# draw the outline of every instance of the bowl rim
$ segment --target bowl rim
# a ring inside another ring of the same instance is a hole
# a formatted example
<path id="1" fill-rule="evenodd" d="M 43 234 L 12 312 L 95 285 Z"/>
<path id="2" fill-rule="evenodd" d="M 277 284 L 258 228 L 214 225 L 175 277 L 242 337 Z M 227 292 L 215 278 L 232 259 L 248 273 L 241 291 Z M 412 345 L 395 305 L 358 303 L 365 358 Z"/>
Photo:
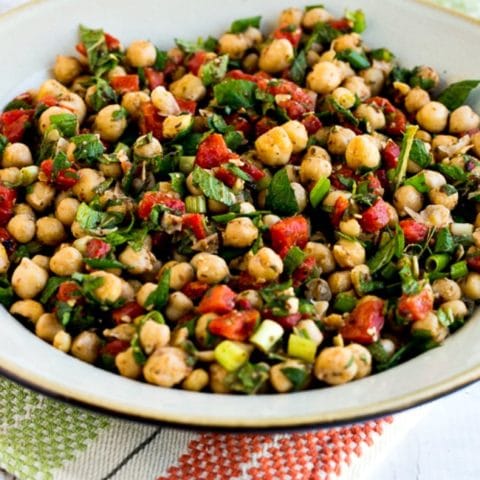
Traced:
<path id="1" fill-rule="evenodd" d="M 0 375 L 20 385 L 56 400 L 82 408 L 93 412 L 141 423 L 171 426 L 178 428 L 192 430 L 199 430 L 236 432 L 268 432 L 292 430 L 304 430 L 349 424 L 353 422 L 363 421 L 388 415 L 413 408 L 464 388 L 480 379 L 480 363 L 469 369 L 423 388 L 379 402 L 344 410 L 326 421 L 314 416 L 310 418 L 289 418 L 257 420 L 258 427 L 254 426 L 239 424 L 229 420 L 220 420 L 215 423 L 209 422 L 203 422 L 199 419 L 186 422 L 177 416 L 168 417 L 163 414 L 161 419 L 151 415 L 143 415 L 139 413 L 128 413 L 127 408 L 118 403 L 107 406 L 93 400 L 89 400 L 85 395 L 75 395 L 65 386 L 41 381 L 36 379 L 32 373 L 31 377 L 19 367 L 0 365 Z M 430 0 L 411 0 L 414 2 L 447 14 L 456 16 L 459 20 L 479 26 L 480 20 L 452 8 L 437 4 Z M 27 2 L 12 8 L 0 14 L 0 24 L 5 20 L 40 6 L 51 2 L 51 0 L 28 0 Z M 289 395 L 302 394 L 297 392 Z"/>

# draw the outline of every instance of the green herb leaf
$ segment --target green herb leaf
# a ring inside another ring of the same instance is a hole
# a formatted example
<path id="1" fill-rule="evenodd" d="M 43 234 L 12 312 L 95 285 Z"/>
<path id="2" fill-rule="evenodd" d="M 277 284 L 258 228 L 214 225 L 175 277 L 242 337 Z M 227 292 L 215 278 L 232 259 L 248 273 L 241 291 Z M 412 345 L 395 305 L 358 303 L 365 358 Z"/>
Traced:
<path id="1" fill-rule="evenodd" d="M 245 143 L 245 138 L 242 132 L 234 130 L 232 126 L 230 130 L 226 132 L 224 136 L 227 147 L 234 151 L 239 147 Z"/>
<path id="2" fill-rule="evenodd" d="M 339 104 L 333 97 L 329 97 L 327 101 L 333 108 L 337 113 L 344 117 L 344 119 L 351 123 L 354 127 L 359 125 L 359 121 L 353 114 L 349 109 L 347 109 Z"/>
<path id="3" fill-rule="evenodd" d="M 50 118 L 51 126 L 59 131 L 63 137 L 69 138 L 75 135 L 77 128 L 77 119 L 76 115 L 72 114 L 65 113 L 63 114 L 52 115 Z"/>
<path id="4" fill-rule="evenodd" d="M 354 69 L 366 69 L 371 65 L 369 60 L 364 54 L 351 49 L 346 49 L 341 52 L 337 53 L 336 58 L 339 60 L 348 62 Z"/>
<path id="5" fill-rule="evenodd" d="M 226 381 L 230 386 L 232 390 L 248 394 L 254 394 L 265 384 L 269 377 L 269 366 L 264 363 L 253 364 L 247 361 L 239 370 L 228 375 Z"/>
<path id="6" fill-rule="evenodd" d="M 405 180 L 404 185 L 409 185 L 414 187 L 418 192 L 423 193 L 428 193 L 430 189 L 426 183 L 425 174 L 421 172 Z"/>
<path id="7" fill-rule="evenodd" d="M 168 52 L 166 51 L 160 50 L 156 47 L 156 58 L 153 67 L 155 70 L 162 71 L 164 70 L 167 64 L 168 58 Z"/>
<path id="8" fill-rule="evenodd" d="M 290 248 L 287 254 L 283 260 L 285 273 L 288 275 L 290 275 L 302 264 L 306 257 L 306 255 L 299 247 L 295 246 Z"/>
<path id="9" fill-rule="evenodd" d="M 231 25 L 230 30 L 231 33 L 242 33 L 246 31 L 250 27 L 259 28 L 262 16 L 254 16 L 256 17 L 251 17 L 239 19 L 235 20 Z"/>
<path id="10" fill-rule="evenodd" d="M 303 84 L 308 66 L 306 54 L 304 49 L 295 58 L 290 69 L 289 76 L 291 80 L 300 85 Z"/>
<path id="11" fill-rule="evenodd" d="M 427 150 L 424 142 L 419 139 L 414 139 L 412 145 L 410 152 L 409 159 L 414 162 L 420 167 L 425 168 L 431 163 L 432 158 Z"/>
<path id="12" fill-rule="evenodd" d="M 345 13 L 345 18 L 353 22 L 352 32 L 361 33 L 365 31 L 366 27 L 366 20 L 364 12 L 362 10 L 350 11 L 347 9 Z"/>
<path id="13" fill-rule="evenodd" d="M 7 138 L 3 135 L 0 134 L 0 156 L 3 155 L 3 151 L 4 151 L 6 146 L 7 146 L 9 142 Z"/>
<path id="14" fill-rule="evenodd" d="M 328 193 L 330 188 L 331 183 L 328 178 L 320 178 L 317 182 L 313 188 L 310 192 L 309 196 L 311 205 L 315 208 L 321 203 Z"/>
<path id="15" fill-rule="evenodd" d="M 385 48 L 381 48 L 373 50 L 369 54 L 372 59 L 373 59 L 381 61 L 391 62 L 395 57 L 395 55 L 389 50 Z"/>
<path id="16" fill-rule="evenodd" d="M 68 280 L 68 278 L 62 277 L 50 277 L 45 287 L 39 300 L 43 304 L 47 303 L 50 298 L 54 295 L 61 284 Z"/>
<path id="17" fill-rule="evenodd" d="M 171 185 L 173 190 L 181 195 L 182 199 L 184 197 L 186 193 L 185 182 L 185 176 L 183 173 L 179 172 L 172 172 L 174 173 L 169 173 L 169 174 L 171 181 Z"/>
<path id="18" fill-rule="evenodd" d="M 266 201 L 266 208 L 280 215 L 290 216 L 298 212 L 299 209 L 294 192 L 291 185 L 286 169 L 284 168 L 275 173 L 267 190 Z"/>
<path id="19" fill-rule="evenodd" d="M 306 369 L 293 367 L 286 367 L 281 369 L 282 373 L 286 376 L 293 386 L 294 391 L 298 391 L 304 388 L 308 382 L 310 376 L 308 371 Z"/>
<path id="20" fill-rule="evenodd" d="M 395 190 L 399 188 L 403 181 L 405 177 L 407 169 L 408 161 L 415 136 L 419 128 L 418 126 L 408 125 L 402 141 L 402 144 L 397 166 L 395 171 L 395 175 L 396 183 Z"/>
<path id="21" fill-rule="evenodd" d="M 118 268 L 123 269 L 127 267 L 120 262 L 116 260 L 105 258 L 84 258 L 83 261 L 89 266 L 96 269 L 101 269 Z"/>
<path id="22" fill-rule="evenodd" d="M 116 231 L 109 234 L 103 239 L 112 246 L 118 246 L 127 243 L 136 251 L 138 251 L 143 247 L 148 231 L 147 227 L 142 228 L 134 230 Z"/>
<path id="23" fill-rule="evenodd" d="M 480 80 L 462 80 L 464 81 L 457 82 L 450 85 L 438 96 L 438 101 L 445 105 L 448 109 L 452 111 L 461 106 L 465 103 L 471 91 L 478 87 Z"/>
<path id="24" fill-rule="evenodd" d="M 451 253 L 455 250 L 456 246 L 454 239 L 448 227 L 443 227 L 445 228 L 440 229 L 437 235 L 434 250 L 435 253 Z"/>
<path id="25" fill-rule="evenodd" d="M 85 163 L 90 166 L 94 165 L 101 157 L 105 151 L 105 148 L 97 135 L 93 134 L 81 134 L 71 138 L 71 142 L 75 144 L 74 156 L 76 161 Z"/>
<path id="26" fill-rule="evenodd" d="M 95 82 L 95 88 L 93 92 L 89 97 L 89 103 L 92 109 L 96 112 L 100 111 L 103 108 L 108 105 L 117 103 L 117 95 L 114 89 L 110 86 L 108 82 L 101 78 L 97 78 Z"/>
<path id="27" fill-rule="evenodd" d="M 186 53 L 188 54 L 203 50 L 208 51 L 214 51 L 217 43 L 216 39 L 212 37 L 208 37 L 208 38 L 205 42 L 202 38 L 198 38 L 196 42 L 185 40 L 179 39 L 175 39 L 176 45 L 180 48 Z"/>
<path id="28" fill-rule="evenodd" d="M 131 343 L 132 351 L 135 362 L 139 365 L 143 365 L 147 362 L 147 357 L 143 351 L 142 347 L 141 346 L 138 333 L 136 333 L 133 337 L 131 341 Z"/>
<path id="29" fill-rule="evenodd" d="M 228 59 L 228 55 L 222 55 L 210 61 L 203 65 L 200 71 L 201 80 L 205 86 L 208 86 L 217 83 L 223 79 L 227 71 L 229 58 Z"/>
<path id="30" fill-rule="evenodd" d="M 231 190 L 222 182 L 216 178 L 206 170 L 205 170 L 197 166 L 194 169 L 192 178 L 194 183 L 200 188 L 205 196 L 212 199 L 229 206 L 233 205 L 235 202 L 235 196 Z"/>
<path id="31" fill-rule="evenodd" d="M 252 108 L 255 103 L 255 99 L 256 83 L 246 80 L 228 79 L 214 86 L 214 96 L 218 104 L 219 105 L 229 107 L 234 110 L 242 108 Z"/>
<path id="32" fill-rule="evenodd" d="M 401 258 L 402 257 L 405 246 L 405 239 L 403 231 L 400 226 L 397 223 L 395 226 L 395 247 L 394 254 L 397 258 Z"/>
<path id="33" fill-rule="evenodd" d="M 468 180 L 468 176 L 466 172 L 460 167 L 456 165 L 449 165 L 441 163 L 436 165 L 437 169 L 444 175 L 457 182 L 463 183 Z"/>
<path id="34" fill-rule="evenodd" d="M 443 326 L 448 328 L 449 327 L 455 322 L 455 318 L 454 318 L 452 310 L 449 308 L 445 310 L 445 309 L 441 307 L 437 311 L 437 315 L 439 323 Z"/>
<path id="35" fill-rule="evenodd" d="M 232 163 L 225 163 L 225 168 L 231 172 L 237 177 L 247 182 L 251 182 L 252 181 L 252 177 L 248 174 L 242 170 L 236 165 Z"/>
<path id="36" fill-rule="evenodd" d="M 308 52 L 312 47 L 314 43 L 318 43 L 324 45 L 329 45 L 336 38 L 342 35 L 342 33 L 331 26 L 327 23 L 317 23 L 314 28 L 312 33 L 306 44 L 305 49 Z"/>
<path id="37" fill-rule="evenodd" d="M 389 359 L 391 355 L 387 352 L 380 341 L 378 341 L 371 344 L 367 347 L 376 363 L 386 363 Z"/>
<path id="38" fill-rule="evenodd" d="M 9 308 L 13 302 L 14 300 L 14 296 L 13 289 L 10 284 L 8 280 L 5 278 L 0 278 L 0 304 L 2 304 L 5 308 Z"/>
<path id="39" fill-rule="evenodd" d="M 171 273 L 169 268 L 163 272 L 158 282 L 157 288 L 148 296 L 145 303 L 145 307 L 153 306 L 154 309 L 159 311 L 164 308 L 167 304 L 169 295 L 170 285 L 170 279 Z"/>
<path id="40" fill-rule="evenodd" d="M 395 253 L 395 239 L 391 239 L 384 244 L 373 256 L 373 257 L 369 259 L 367 263 L 371 273 L 374 273 L 381 269 L 389 263 L 392 259 Z"/>
<path id="41" fill-rule="evenodd" d="M 76 220 L 84 230 L 91 231 L 98 229 L 110 229 L 116 227 L 120 222 L 119 215 L 95 210 L 85 203 L 81 203 L 77 211 Z"/>

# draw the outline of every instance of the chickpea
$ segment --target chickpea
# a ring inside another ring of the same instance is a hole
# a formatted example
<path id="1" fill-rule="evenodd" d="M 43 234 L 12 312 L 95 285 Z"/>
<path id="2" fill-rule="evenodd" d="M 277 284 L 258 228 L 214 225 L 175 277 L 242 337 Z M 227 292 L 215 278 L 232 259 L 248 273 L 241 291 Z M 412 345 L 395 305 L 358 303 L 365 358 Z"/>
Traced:
<path id="1" fill-rule="evenodd" d="M 144 376 L 147 382 L 165 387 L 172 387 L 185 379 L 190 373 L 192 369 L 187 364 L 187 355 L 183 350 L 173 347 L 164 347 L 157 350 L 153 355 L 149 357 L 143 369 Z"/>
<path id="2" fill-rule="evenodd" d="M 115 275 L 104 271 L 96 271 L 89 275 L 95 278 L 101 278 L 104 282 L 96 288 L 93 292 L 94 296 L 102 303 L 114 303 L 121 298 L 123 285 L 122 279 Z"/>
<path id="3" fill-rule="evenodd" d="M 53 116 L 67 114 L 71 115 L 72 111 L 66 108 L 58 106 L 53 106 L 48 108 L 41 114 L 38 122 L 38 126 L 41 134 L 44 134 L 51 125 L 51 117 Z M 78 124 L 77 127 L 78 130 Z"/>
<path id="4" fill-rule="evenodd" d="M 439 323 L 438 318 L 436 314 L 432 312 L 428 312 L 423 319 L 413 322 L 411 329 L 412 333 L 419 332 L 427 332 L 431 337 L 434 341 L 440 342 L 444 340 L 448 334 L 448 329 L 444 327 Z"/>
<path id="5" fill-rule="evenodd" d="M 352 218 L 347 220 L 343 221 L 340 222 L 339 227 L 340 231 L 346 235 L 350 236 L 351 237 L 358 237 L 361 233 L 361 227 L 359 223 L 356 219 Z"/>
<path id="6" fill-rule="evenodd" d="M 69 89 L 56 80 L 54 79 L 49 79 L 43 82 L 38 90 L 36 97 L 38 101 L 48 96 L 57 97 L 55 98 L 62 97 L 66 97 L 69 93 Z"/>
<path id="7" fill-rule="evenodd" d="M 202 252 L 197 254 L 192 258 L 190 263 L 196 271 L 197 280 L 203 281 L 209 284 L 215 284 L 220 282 L 226 278 L 229 274 L 229 269 L 224 259 L 216 255 L 205 252 Z"/>
<path id="8" fill-rule="evenodd" d="M 261 296 L 257 290 L 250 289 L 244 290 L 237 295 L 236 300 L 243 300 L 249 304 L 252 308 L 260 310 L 263 305 L 263 300 Z"/>
<path id="9" fill-rule="evenodd" d="M 372 96 L 378 95 L 381 91 L 384 85 L 385 81 L 385 76 L 384 72 L 380 69 L 375 67 L 370 67 L 360 72 L 359 75 L 364 79 L 365 83 L 370 89 Z"/>
<path id="10" fill-rule="evenodd" d="M 38 319 L 35 325 L 35 334 L 40 338 L 50 343 L 52 343 L 54 339 L 58 332 L 62 330 L 62 327 L 58 321 L 56 315 L 52 313 L 43 313 Z"/>
<path id="11" fill-rule="evenodd" d="M 271 228 L 274 224 L 279 222 L 280 220 L 281 222 L 281 218 L 276 215 L 270 214 L 266 214 L 268 215 L 263 216 L 262 220 L 264 224 L 267 228 Z"/>
<path id="12" fill-rule="evenodd" d="M 366 84 L 363 78 L 359 76 L 353 76 L 346 78 L 342 85 L 349 90 L 354 94 L 358 96 L 361 101 L 365 101 L 367 99 L 372 96 L 370 87 Z"/>
<path id="13" fill-rule="evenodd" d="M 72 189 L 73 194 L 81 201 L 89 202 L 93 199 L 96 194 L 96 190 L 101 183 L 105 181 L 105 177 L 95 169 L 88 168 L 84 168 L 77 171 L 79 179 Z"/>
<path id="14" fill-rule="evenodd" d="M 93 128 L 95 132 L 99 134 L 101 139 L 108 142 L 116 142 L 124 132 L 127 126 L 127 121 L 125 117 L 124 111 L 121 106 L 117 104 L 108 105 L 100 110 L 96 116 Z"/>
<path id="15" fill-rule="evenodd" d="M 471 107 L 467 105 L 462 105 L 464 106 L 459 107 L 452 112 L 450 116 L 449 127 L 449 132 L 455 134 L 466 132 L 478 128 L 480 124 L 480 117 L 477 113 L 473 111 Z"/>
<path id="16" fill-rule="evenodd" d="M 263 247 L 248 260 L 248 271 L 251 276 L 255 278 L 258 282 L 262 283 L 275 280 L 280 276 L 283 271 L 283 262 L 279 255 L 271 249 L 267 247 Z"/>
<path id="17" fill-rule="evenodd" d="M 447 209 L 452 210 L 455 208 L 458 202 L 459 198 L 458 192 L 455 191 L 454 193 L 448 194 L 446 190 L 442 187 L 438 188 L 434 188 L 429 191 L 429 198 L 433 204 L 442 205 L 446 207 Z"/>
<path id="18" fill-rule="evenodd" d="M 20 214 L 12 217 L 7 225 L 7 229 L 10 234 L 20 243 L 28 243 L 33 239 L 35 235 L 36 227 L 34 219 L 30 216 L 26 214 Z"/>
<path id="19" fill-rule="evenodd" d="M 317 325 L 313 320 L 309 319 L 304 319 L 297 323 L 296 328 L 297 330 L 306 334 L 310 340 L 314 342 L 318 347 L 322 343 L 324 338 L 323 334 Z"/>
<path id="20" fill-rule="evenodd" d="M 163 151 L 162 146 L 158 140 L 154 137 L 149 138 L 149 135 L 143 135 L 137 139 L 135 143 L 133 148 L 134 154 L 139 157 L 146 158 L 153 158 L 162 155 Z"/>
<path id="21" fill-rule="evenodd" d="M 200 391 L 204 389 L 209 383 L 209 375 L 207 371 L 203 369 L 199 368 L 193 370 L 185 379 L 182 383 L 182 388 L 186 390 L 193 391 Z"/>
<path id="22" fill-rule="evenodd" d="M 364 377 L 370 375 L 372 368 L 372 357 L 370 351 L 362 345 L 355 343 L 353 343 L 344 348 L 350 350 L 353 354 L 354 358 L 357 368 L 357 372 L 354 379 L 359 379 Z"/>
<path id="23" fill-rule="evenodd" d="M 33 164 L 33 160 L 31 152 L 29 147 L 22 143 L 9 143 L 5 148 L 3 152 L 2 160 L 1 164 L 3 168 L 14 167 L 22 168 Z"/>
<path id="24" fill-rule="evenodd" d="M 193 122 L 193 116 L 190 114 L 183 114 L 176 116 L 167 116 L 164 121 L 163 126 L 163 136 L 168 139 L 172 139 L 185 132 L 190 128 Z"/>
<path id="25" fill-rule="evenodd" d="M 352 268 L 357 265 L 365 263 L 366 257 L 365 249 L 359 242 L 345 239 L 339 239 L 333 248 L 333 254 L 337 263 L 343 268 Z"/>
<path id="26" fill-rule="evenodd" d="M 218 50 L 220 54 L 227 54 L 231 59 L 238 60 L 242 58 L 250 45 L 249 39 L 243 34 L 225 33 L 219 38 L 218 45 Z"/>
<path id="27" fill-rule="evenodd" d="M 324 94 L 330 93 L 340 85 L 342 81 L 342 73 L 339 67 L 332 62 L 326 61 L 322 61 L 322 62 L 315 64 L 312 71 L 307 76 L 307 87 L 317 93 Z"/>
<path id="28" fill-rule="evenodd" d="M 193 268 L 189 263 L 185 262 L 180 262 L 173 266 L 170 270 L 170 288 L 173 290 L 181 290 L 183 287 L 194 279 L 194 272 Z"/>
<path id="29" fill-rule="evenodd" d="M 250 218 L 246 217 L 239 217 L 228 222 L 223 236 L 225 245 L 238 248 L 244 248 L 250 246 L 258 237 L 258 229 Z"/>
<path id="30" fill-rule="evenodd" d="M 305 248 L 305 253 L 309 256 L 314 256 L 317 264 L 321 269 L 323 273 L 328 273 L 332 272 L 335 268 L 335 260 L 331 250 L 325 245 L 321 243 L 313 242 L 308 242 Z"/>
<path id="31" fill-rule="evenodd" d="M 53 339 L 53 347 L 65 353 L 69 353 L 72 343 L 72 339 L 71 335 L 63 330 L 59 330 L 55 335 Z"/>
<path id="32" fill-rule="evenodd" d="M 424 176 L 426 185 L 427 185 L 429 189 L 439 188 L 446 184 L 447 183 L 445 178 L 441 173 L 434 171 L 425 169 L 422 172 Z"/>
<path id="33" fill-rule="evenodd" d="M 136 297 L 135 297 L 138 304 L 143 307 L 143 308 L 151 309 L 154 307 L 151 305 L 147 308 L 146 304 L 149 296 L 155 289 L 156 291 L 157 286 L 156 284 L 149 282 L 148 282 L 144 284 L 137 290 L 136 295 Z M 129 319 L 130 322 L 134 319 Z"/>
<path id="34" fill-rule="evenodd" d="M 123 318 L 128 319 L 131 317 L 125 315 L 122 319 L 122 323 L 120 323 L 112 329 L 104 329 L 103 332 L 104 337 L 111 339 L 116 339 L 129 342 L 133 339 L 134 335 L 135 337 L 136 330 L 135 326 L 130 323 L 123 323 Z"/>
<path id="35" fill-rule="evenodd" d="M 180 98 L 185 100 L 198 101 L 204 98 L 206 94 L 206 88 L 203 84 L 200 78 L 190 73 L 188 73 L 180 78 L 180 79 L 170 84 L 170 91 L 175 97 Z"/>
<path id="36" fill-rule="evenodd" d="M 375 168 L 379 166 L 381 159 L 380 152 L 371 137 L 367 135 L 360 135 L 354 137 L 348 144 L 345 153 L 346 162 L 349 167 L 353 169 L 366 168 Z"/>
<path id="37" fill-rule="evenodd" d="M 64 228 L 61 222 L 55 218 L 51 217 L 43 217 L 36 221 L 36 237 L 42 244 L 50 246 L 55 246 L 59 244 L 66 239 L 66 233 Z"/>
<path id="38" fill-rule="evenodd" d="M 47 271 L 48 271 L 50 258 L 46 256 L 42 255 L 36 255 L 32 258 L 32 262 L 33 262 L 40 267 Z"/>
<path id="39" fill-rule="evenodd" d="M 287 174 L 288 180 L 291 182 L 298 182 L 299 180 L 298 167 L 294 165 L 288 164 L 285 166 L 285 170 Z"/>
<path id="40" fill-rule="evenodd" d="M 428 92 L 418 87 L 413 87 L 407 94 L 405 98 L 405 108 L 409 113 L 413 113 L 417 112 L 430 102 L 430 96 Z"/>
<path id="41" fill-rule="evenodd" d="M 287 376 L 283 373 L 283 369 L 292 368 L 303 370 L 305 369 L 305 365 L 300 362 L 299 360 L 289 359 L 285 361 L 272 366 L 269 372 L 269 379 L 272 386 L 277 392 L 281 393 L 285 393 L 289 392 L 293 390 L 294 386 Z"/>
<path id="42" fill-rule="evenodd" d="M 144 40 L 140 40 L 132 42 L 126 51 L 126 58 L 132 67 L 140 68 L 145 67 L 150 67 L 154 65 L 157 56 L 156 49 L 152 42 Z"/>
<path id="43" fill-rule="evenodd" d="M 375 106 L 374 104 L 360 104 L 356 109 L 354 113 L 356 117 L 367 122 L 373 130 L 380 130 L 385 127 L 386 121 L 385 116 L 380 108 Z"/>
<path id="44" fill-rule="evenodd" d="M 474 300 L 480 300 L 480 274 L 474 272 L 470 272 L 467 276 L 463 282 L 461 286 L 463 293 L 467 298 Z"/>
<path id="45" fill-rule="evenodd" d="M 139 120 L 142 105 L 149 102 L 150 98 L 147 93 L 141 91 L 136 92 L 128 92 L 124 94 L 122 98 L 121 105 L 128 113 L 131 118 L 135 120 Z"/>
<path id="46" fill-rule="evenodd" d="M 144 246 L 140 250 L 136 251 L 129 244 L 118 257 L 121 262 L 126 265 L 130 273 L 134 275 L 138 275 L 150 272 L 152 271 L 155 263 L 156 259 L 150 250 Z"/>
<path id="47" fill-rule="evenodd" d="M 322 7 L 315 7 L 305 12 L 302 21 L 304 27 L 309 30 L 313 29 L 318 23 L 325 23 L 333 18 L 331 14 L 326 10 Z"/>
<path id="48" fill-rule="evenodd" d="M 290 66 L 294 58 L 294 49 L 291 43 L 286 39 L 273 39 L 270 44 L 267 45 L 261 50 L 259 60 L 259 68 L 264 71 L 272 74 L 281 72 Z"/>
<path id="49" fill-rule="evenodd" d="M 289 137 L 292 144 L 292 149 L 293 153 L 298 153 L 305 149 L 307 145 L 308 141 L 308 132 L 303 124 L 296 120 L 292 120 L 285 123 L 281 126 L 286 132 Z"/>
<path id="50" fill-rule="evenodd" d="M 208 313 L 200 316 L 197 320 L 195 326 L 195 338 L 200 345 L 205 347 L 206 345 L 209 333 L 208 329 L 208 325 L 213 319 L 218 317 L 218 315 L 214 313 Z"/>
<path id="51" fill-rule="evenodd" d="M 332 385 L 337 385 L 349 382 L 355 378 L 358 372 L 358 368 L 353 351 L 344 347 L 328 347 L 321 351 L 315 362 L 314 369 L 315 376 L 320 380 Z"/>
<path id="52" fill-rule="evenodd" d="M 7 185 L 18 185 L 20 182 L 20 169 L 16 167 L 10 167 L 8 168 L 0 169 L 0 182 L 1 182 Z"/>
<path id="53" fill-rule="evenodd" d="M 293 144 L 287 132 L 281 127 L 274 127 L 257 138 L 255 142 L 255 146 L 258 158 L 266 165 L 271 166 L 281 166 L 287 164 L 293 151 Z"/>
<path id="54" fill-rule="evenodd" d="M 213 199 L 208 199 L 207 204 L 208 211 L 212 214 L 219 214 L 228 212 L 228 208 L 229 207 L 224 204 Z"/>
<path id="55" fill-rule="evenodd" d="M 142 326 L 140 331 L 139 338 L 142 346 L 146 354 L 149 355 L 158 348 L 168 345 L 170 338 L 170 329 L 167 325 L 158 323 L 153 320 L 149 319 Z"/>
<path id="56" fill-rule="evenodd" d="M 55 274 L 61 276 L 70 276 L 74 273 L 81 271 L 83 266 L 83 258 L 81 253 L 76 248 L 69 246 L 61 248 L 51 257 L 49 266 L 51 271 Z"/>
<path id="57" fill-rule="evenodd" d="M 53 71 L 55 79 L 65 85 L 72 83 L 75 78 L 79 76 L 82 71 L 82 66 L 78 59 L 74 57 L 69 56 L 57 55 Z"/>
<path id="58" fill-rule="evenodd" d="M 87 331 L 82 331 L 79 335 L 75 337 L 72 343 L 71 350 L 72 355 L 81 360 L 85 362 L 93 364 L 97 360 L 99 353 L 101 345 L 101 341 L 97 334 L 93 332 Z"/>
<path id="59" fill-rule="evenodd" d="M 422 217 L 426 220 L 424 221 L 431 226 L 438 228 L 442 228 L 452 223 L 453 222 L 450 211 L 445 206 L 441 205 L 428 205 L 421 213 Z"/>
<path id="60" fill-rule="evenodd" d="M 298 208 L 299 212 L 302 212 L 306 207 L 308 202 L 307 193 L 304 187 L 300 184 L 296 182 L 290 184 L 293 191 Z"/>
<path id="61" fill-rule="evenodd" d="M 58 220 L 65 226 L 71 226 L 75 220 L 77 211 L 80 203 L 76 198 L 68 197 L 61 200 L 57 205 L 55 211 L 55 215 Z"/>
<path id="62" fill-rule="evenodd" d="M 185 315 L 191 311 L 194 307 L 192 300 L 183 293 L 179 291 L 173 293 L 169 296 L 168 303 L 166 307 L 165 313 L 168 319 L 175 322 L 181 319 Z"/>
<path id="63" fill-rule="evenodd" d="M 441 305 L 442 310 L 447 311 L 451 311 L 452 315 L 456 318 L 461 318 L 465 317 L 468 313 L 467 307 L 463 301 L 457 299 L 455 300 L 447 301 Z"/>
<path id="64" fill-rule="evenodd" d="M 180 114 L 180 108 L 175 98 L 172 93 L 167 90 L 162 86 L 157 86 L 151 93 L 151 100 L 155 107 L 159 112 L 161 116 L 176 115 Z"/>
<path id="65" fill-rule="evenodd" d="M 323 199 L 322 205 L 327 208 L 333 208 L 335 204 L 339 198 L 343 198 L 348 201 L 349 201 L 351 197 L 351 193 L 340 190 L 333 190 L 328 193 L 324 200 Z"/>
<path id="66" fill-rule="evenodd" d="M 476 132 L 472 137 L 473 150 L 474 154 L 478 157 L 480 157 L 480 132 Z"/>
<path id="67" fill-rule="evenodd" d="M 311 146 L 308 150 L 302 160 L 300 167 L 300 178 L 303 183 L 316 182 L 322 178 L 328 178 L 332 172 L 332 168 L 330 156 L 326 150 L 317 146 Z"/>
<path id="68" fill-rule="evenodd" d="M 431 101 L 423 106 L 417 113 L 416 118 L 417 121 L 422 128 L 432 133 L 440 133 L 446 128 L 448 121 L 449 111 L 441 102 Z"/>
<path id="69" fill-rule="evenodd" d="M 400 216 L 404 216 L 407 215 L 407 211 L 404 209 L 407 207 L 416 212 L 418 212 L 422 209 L 423 203 L 423 198 L 422 194 L 411 185 L 405 185 L 398 188 L 394 195 L 394 204 L 397 211 Z"/>
<path id="70" fill-rule="evenodd" d="M 350 142 L 356 135 L 353 131 L 347 128 L 339 126 L 335 126 L 328 132 L 327 143 L 327 148 L 330 153 L 334 155 L 344 155 L 346 151 L 347 146 Z"/>
<path id="71" fill-rule="evenodd" d="M 115 364 L 121 376 L 133 379 L 139 379 L 142 373 L 142 368 L 136 361 L 134 356 L 132 347 L 129 347 L 128 349 L 120 353 L 115 356 Z"/>
<path id="72" fill-rule="evenodd" d="M 216 363 L 212 363 L 209 368 L 210 378 L 210 387 L 213 393 L 223 394 L 230 393 L 232 388 L 227 384 L 226 379 L 228 372 L 225 368 L 220 365 Z"/>
<path id="73" fill-rule="evenodd" d="M 36 182 L 27 188 L 27 192 L 25 198 L 27 202 L 34 210 L 38 212 L 42 212 L 46 210 L 53 202 L 55 195 L 55 188 L 48 184 L 41 182 Z"/>
<path id="74" fill-rule="evenodd" d="M 36 324 L 38 320 L 45 312 L 42 304 L 36 301 L 29 299 L 25 300 L 19 300 L 12 304 L 9 311 L 13 315 L 18 315 L 22 317 L 27 319 L 34 324 Z"/>
<path id="75" fill-rule="evenodd" d="M 328 284 L 332 294 L 335 295 L 339 293 L 349 291 L 352 287 L 351 275 L 350 271 L 338 271 L 330 274 L 328 278 Z"/>

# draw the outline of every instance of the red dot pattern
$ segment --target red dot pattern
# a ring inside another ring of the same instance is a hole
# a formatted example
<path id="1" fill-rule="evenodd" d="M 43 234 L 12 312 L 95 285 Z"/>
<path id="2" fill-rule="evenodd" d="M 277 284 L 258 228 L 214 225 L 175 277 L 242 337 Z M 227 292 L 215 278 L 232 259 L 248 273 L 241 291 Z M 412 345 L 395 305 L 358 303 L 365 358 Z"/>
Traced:
<path id="1" fill-rule="evenodd" d="M 362 424 L 313 432 L 271 436 L 267 435 L 203 434 L 189 443 L 187 452 L 178 459 L 177 463 L 169 468 L 166 476 L 160 477 L 156 480 L 327 480 L 340 475 L 342 466 L 350 464 L 354 456 L 360 457 L 362 453 L 362 445 L 372 446 L 376 435 L 381 435 L 384 423 L 392 423 L 392 416 L 382 419 L 369 421 Z"/>

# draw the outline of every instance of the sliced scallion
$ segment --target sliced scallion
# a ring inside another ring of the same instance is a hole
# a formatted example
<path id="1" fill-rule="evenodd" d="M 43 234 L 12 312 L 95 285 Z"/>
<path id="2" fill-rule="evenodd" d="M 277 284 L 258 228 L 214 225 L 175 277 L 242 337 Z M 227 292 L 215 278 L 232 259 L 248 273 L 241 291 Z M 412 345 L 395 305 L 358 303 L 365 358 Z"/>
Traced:
<path id="1" fill-rule="evenodd" d="M 188 213 L 207 213 L 206 202 L 206 198 L 202 195 L 196 195 L 194 196 L 187 196 L 185 199 L 185 208 Z"/>

